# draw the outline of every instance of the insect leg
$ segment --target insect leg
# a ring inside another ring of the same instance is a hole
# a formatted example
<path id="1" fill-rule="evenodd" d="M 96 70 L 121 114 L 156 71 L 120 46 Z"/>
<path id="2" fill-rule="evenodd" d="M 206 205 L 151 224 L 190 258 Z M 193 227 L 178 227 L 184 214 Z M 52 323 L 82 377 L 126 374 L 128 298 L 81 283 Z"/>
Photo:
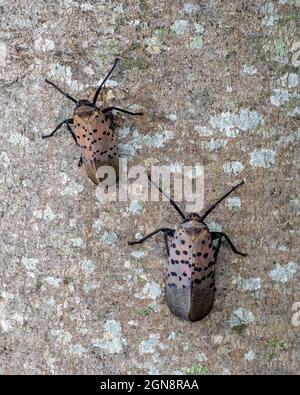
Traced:
<path id="1" fill-rule="evenodd" d="M 171 231 L 172 231 L 172 229 L 166 228 L 160 228 L 156 230 L 145 236 L 141 239 L 136 241 L 132 241 L 128 242 L 128 245 L 140 244 L 142 243 L 149 238 L 160 232 L 164 232 L 165 233 Z"/>
<path id="2" fill-rule="evenodd" d="M 76 103 L 77 103 L 77 100 L 75 99 L 67 93 L 60 89 L 57 85 L 46 79 L 45 81 L 50 84 L 66 97 Z"/>
<path id="3" fill-rule="evenodd" d="M 164 232 L 165 244 L 166 245 L 167 257 L 169 257 L 169 249 L 168 240 L 168 236 L 173 237 L 174 235 L 174 230 L 168 230 Z"/>
<path id="4" fill-rule="evenodd" d="M 212 240 L 217 240 L 217 245 L 215 247 L 215 254 L 214 256 L 215 260 L 216 260 L 220 249 L 222 240 L 222 236 L 219 236 L 219 234 L 214 234 L 214 232 L 211 232 L 212 236 Z"/>
<path id="5" fill-rule="evenodd" d="M 83 159 L 81 155 L 78 163 L 78 167 L 81 167 L 83 163 Z"/>
<path id="6" fill-rule="evenodd" d="M 235 253 L 244 256 L 244 257 L 248 255 L 247 254 L 237 251 L 237 250 L 226 233 L 220 232 L 211 232 L 213 240 L 214 239 L 218 239 L 218 238 L 222 239 L 222 237 L 224 237 L 233 251 Z"/>
<path id="7" fill-rule="evenodd" d="M 43 135 L 42 138 L 47 138 L 53 136 L 63 125 L 63 124 L 67 123 L 71 123 L 71 124 L 73 123 L 73 119 L 71 118 L 72 119 L 67 119 L 63 121 L 59 124 L 56 127 L 49 135 Z"/>
<path id="8" fill-rule="evenodd" d="M 77 146 L 78 144 L 75 134 L 74 133 L 74 132 L 70 126 L 71 123 L 67 122 L 66 123 L 67 127 L 73 138 Z M 73 121 L 72 119 L 72 123 L 73 125 Z"/>
<path id="9" fill-rule="evenodd" d="M 167 235 L 168 234 L 164 233 L 165 244 L 167 253 L 167 257 L 169 257 L 169 247 L 168 242 Z"/>
<path id="10" fill-rule="evenodd" d="M 125 113 L 131 115 L 143 115 L 143 112 L 139 112 L 135 113 L 127 110 L 122 109 L 118 107 L 110 106 L 112 107 L 108 107 L 102 110 L 103 114 L 104 113 L 114 110 L 118 110 L 117 111 Z"/>

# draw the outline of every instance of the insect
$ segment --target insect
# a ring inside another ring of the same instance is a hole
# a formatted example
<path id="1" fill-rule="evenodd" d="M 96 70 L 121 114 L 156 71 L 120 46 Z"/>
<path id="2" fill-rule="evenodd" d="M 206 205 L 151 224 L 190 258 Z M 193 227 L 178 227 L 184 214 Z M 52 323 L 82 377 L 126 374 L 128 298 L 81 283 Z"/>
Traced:
<path id="1" fill-rule="evenodd" d="M 131 115 L 143 115 L 142 112 L 133 112 L 122 109 L 118 107 L 112 106 L 102 109 L 96 106 L 98 97 L 103 86 L 114 70 L 120 58 L 117 58 L 114 63 L 111 69 L 97 90 L 92 101 L 86 100 L 77 100 L 59 88 L 58 86 L 46 79 L 46 82 L 50 84 L 66 97 L 76 103 L 72 118 L 66 119 L 58 124 L 54 130 L 50 134 L 41 136 L 44 138 L 48 138 L 52 136 L 65 124 L 77 145 L 81 148 L 81 154 L 78 166 L 84 165 L 87 175 L 95 184 L 99 184 L 99 179 L 96 174 L 99 167 L 103 165 L 114 167 L 117 176 L 118 174 L 119 157 L 118 152 L 117 136 L 114 130 L 113 119 L 113 115 L 112 111 L 115 110 Z"/>
<path id="2" fill-rule="evenodd" d="M 211 213 L 214 208 L 236 189 L 242 185 L 244 180 L 235 186 L 218 200 L 202 215 L 195 213 L 184 215 L 183 213 L 174 201 L 168 197 L 171 203 L 183 219 L 177 229 L 164 228 L 160 228 L 152 232 L 139 240 L 128 242 L 129 245 L 139 244 L 151 237 L 160 232 L 164 234 L 168 258 L 166 280 L 166 298 L 167 304 L 172 312 L 183 319 L 194 321 L 200 320 L 206 316 L 210 311 L 214 302 L 215 290 L 215 270 L 217 258 L 223 237 L 227 241 L 234 253 L 244 256 L 248 255 L 238 251 L 233 244 L 226 233 L 210 231 L 204 220 Z M 167 195 L 156 185 L 162 194 Z"/>

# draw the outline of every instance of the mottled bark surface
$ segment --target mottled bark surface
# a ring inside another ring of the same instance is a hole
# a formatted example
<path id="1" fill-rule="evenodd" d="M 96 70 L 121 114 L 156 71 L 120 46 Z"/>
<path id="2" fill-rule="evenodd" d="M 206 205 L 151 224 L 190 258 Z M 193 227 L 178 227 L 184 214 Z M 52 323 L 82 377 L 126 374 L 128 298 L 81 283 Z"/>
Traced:
<path id="1" fill-rule="evenodd" d="M 160 1 L 40 1 L 0 1 L 0 82 L 1 182 L 0 373 L 36 374 L 163 373 L 235 374 L 248 373 L 300 373 L 299 319 L 292 309 L 299 301 L 299 116 L 300 112 L 299 77 L 299 0 L 261 1 Z M 120 151 L 129 157 L 131 164 L 169 164 L 177 171 L 183 165 L 204 164 L 206 206 L 243 177 L 247 184 L 211 214 L 209 221 L 212 227 L 226 231 L 240 250 L 250 253 L 247 259 L 234 255 L 224 242 L 218 260 L 216 300 L 212 312 L 202 321 L 195 323 L 182 321 L 170 313 L 164 299 L 165 245 L 159 235 L 140 246 L 129 247 L 126 242 L 138 233 L 145 234 L 161 226 L 174 226 L 180 219 L 168 202 L 141 203 L 138 199 L 101 205 L 96 198 L 94 186 L 78 166 L 79 152 L 65 128 L 49 141 L 41 140 L 41 134 L 51 132 L 60 121 L 72 115 L 73 104 L 43 81 L 48 77 L 76 98 L 90 98 L 117 56 L 124 59 L 107 85 L 102 98 L 107 103 L 134 110 L 143 109 L 146 114 L 142 119 L 119 116 Z"/>

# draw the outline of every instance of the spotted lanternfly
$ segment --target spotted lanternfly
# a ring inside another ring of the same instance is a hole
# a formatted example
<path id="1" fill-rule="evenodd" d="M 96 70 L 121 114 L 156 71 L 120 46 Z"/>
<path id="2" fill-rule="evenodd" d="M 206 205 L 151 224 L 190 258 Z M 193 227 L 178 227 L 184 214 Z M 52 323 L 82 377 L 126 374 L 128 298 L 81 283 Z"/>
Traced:
<path id="1" fill-rule="evenodd" d="M 184 319 L 192 321 L 198 321 L 205 317 L 210 311 L 213 305 L 215 292 L 215 272 L 216 262 L 221 243 L 224 237 L 235 254 L 246 256 L 246 254 L 237 251 L 233 244 L 226 233 L 210 231 L 204 221 L 204 220 L 216 206 L 237 188 L 245 182 L 242 181 L 223 196 L 215 203 L 202 215 L 195 213 L 184 215 L 174 201 L 168 197 L 171 203 L 183 219 L 177 229 L 164 228 L 160 228 L 147 235 L 141 239 L 136 241 L 132 241 L 128 243 L 130 245 L 142 243 L 147 239 L 160 232 L 164 232 L 168 259 L 166 279 L 166 297 L 167 303 L 171 311 L 176 315 Z M 166 196 L 159 186 L 156 185 L 160 191 Z"/>
<path id="2" fill-rule="evenodd" d="M 135 113 L 116 107 L 112 106 L 102 109 L 97 107 L 96 103 L 101 90 L 107 80 L 110 76 L 120 59 L 116 58 L 113 66 L 97 90 L 91 103 L 89 100 L 77 100 L 63 91 L 53 83 L 47 80 L 45 81 L 54 87 L 61 93 L 76 104 L 73 114 L 73 118 L 67 119 L 58 124 L 51 134 L 42 136 L 44 139 L 53 136 L 65 123 L 76 144 L 81 147 L 81 154 L 78 166 L 84 164 L 87 175 L 94 183 L 98 184 L 99 180 L 96 174 L 98 168 L 103 165 L 115 167 L 114 168 L 118 177 L 118 165 L 119 161 L 117 136 L 114 130 L 113 119 L 113 115 L 112 111 L 115 110 L 131 115 L 143 115 L 142 112 Z"/>

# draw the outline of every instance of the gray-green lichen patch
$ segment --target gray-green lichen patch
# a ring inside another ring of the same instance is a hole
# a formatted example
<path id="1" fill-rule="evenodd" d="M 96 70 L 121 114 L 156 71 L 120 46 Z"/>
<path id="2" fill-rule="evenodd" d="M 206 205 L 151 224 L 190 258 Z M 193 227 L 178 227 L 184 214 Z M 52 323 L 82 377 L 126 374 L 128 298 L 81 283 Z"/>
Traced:
<path id="1" fill-rule="evenodd" d="M 154 133 L 151 135 L 146 136 L 144 139 L 144 143 L 148 146 L 152 147 L 159 148 L 163 147 L 166 142 L 173 138 L 174 138 L 174 132 L 172 131 L 168 131 L 168 130 L 161 133 Z"/>
<path id="2" fill-rule="evenodd" d="M 103 224 L 100 218 L 99 218 L 95 220 L 93 226 L 93 228 L 97 231 L 95 232 L 100 233 L 102 229 Z"/>
<path id="3" fill-rule="evenodd" d="M 129 158 L 133 158 L 139 150 L 146 146 L 153 148 L 161 148 L 171 140 L 174 138 L 174 131 L 170 130 L 166 130 L 161 132 L 154 132 L 147 134 L 149 135 L 144 136 L 135 128 L 128 137 L 129 132 L 127 128 L 122 129 L 122 138 L 127 138 L 127 142 L 119 143 L 119 151 L 121 156 L 124 156 Z"/>
<path id="4" fill-rule="evenodd" d="M 42 213 L 43 219 L 44 219 L 48 222 L 49 222 L 53 221 L 56 217 L 56 215 L 53 211 L 51 207 L 48 204 L 47 206 L 43 211 L 43 215 Z"/>
<path id="5" fill-rule="evenodd" d="M 74 79 L 72 71 L 70 66 L 60 65 L 62 64 L 56 63 L 52 63 L 50 64 L 49 77 L 50 79 L 54 79 L 57 83 L 62 80 L 63 80 L 66 85 L 67 83 L 68 89 L 69 90 L 83 90 L 84 86 L 83 84 L 75 79 Z"/>
<path id="6" fill-rule="evenodd" d="M 279 18 L 277 13 L 277 9 L 275 5 L 271 2 L 267 2 L 262 8 L 262 13 L 264 16 L 262 20 L 262 25 L 268 27 L 273 27 L 277 22 Z"/>
<path id="7" fill-rule="evenodd" d="M 240 208 L 241 206 L 241 202 L 239 197 L 232 197 L 228 198 L 226 203 L 228 207 L 232 210 L 235 210 Z"/>
<path id="8" fill-rule="evenodd" d="M 145 257 L 146 253 L 145 255 L 145 252 L 141 251 L 134 251 L 131 253 L 131 257 L 132 256 L 137 259 L 141 259 Z"/>
<path id="9" fill-rule="evenodd" d="M 192 40 L 190 45 L 191 49 L 195 50 L 199 50 L 202 49 L 203 45 L 203 41 L 202 37 L 194 37 Z"/>
<path id="10" fill-rule="evenodd" d="M 208 227 L 211 232 L 221 232 L 223 231 L 223 227 L 222 225 L 215 222 L 206 222 Z"/>
<path id="11" fill-rule="evenodd" d="M 289 111 L 287 115 L 293 117 L 297 118 L 298 117 L 300 116 L 300 107 L 298 106 L 299 107 L 295 107 L 290 113 Z"/>
<path id="12" fill-rule="evenodd" d="M 250 362 L 254 360 L 255 360 L 256 354 L 251 350 L 249 350 L 246 354 L 245 352 L 244 359 L 249 362 Z"/>
<path id="13" fill-rule="evenodd" d="M 212 136 L 213 134 L 213 130 L 205 126 L 200 125 L 196 125 L 194 128 L 194 130 L 198 133 L 199 133 L 200 136 Z"/>
<path id="14" fill-rule="evenodd" d="M 254 66 L 250 65 L 244 65 L 243 68 L 243 73 L 247 74 L 251 76 L 253 76 L 257 74 L 257 70 Z"/>
<path id="15" fill-rule="evenodd" d="M 250 153 L 250 165 L 254 167 L 262 167 L 267 168 L 271 167 L 275 164 L 276 158 L 276 153 L 274 150 L 266 149 L 256 149 Z"/>
<path id="16" fill-rule="evenodd" d="M 161 43 L 158 38 L 158 37 L 155 36 L 144 40 L 144 42 L 146 46 L 146 51 L 150 54 L 152 55 L 156 55 L 160 54 L 160 53 L 163 48 L 163 47 Z"/>
<path id="17" fill-rule="evenodd" d="M 229 322 L 231 328 L 243 326 L 246 326 L 254 322 L 254 317 L 252 312 L 247 310 L 243 308 L 239 308 L 231 313 L 230 319 Z"/>
<path id="18" fill-rule="evenodd" d="M 116 233 L 113 231 L 107 232 L 107 231 L 102 235 L 101 240 L 101 241 L 104 245 L 111 246 L 115 243 L 118 237 Z"/>
<path id="19" fill-rule="evenodd" d="M 48 285 L 54 288 L 59 288 L 61 284 L 60 281 L 60 279 L 52 277 L 53 276 L 50 276 L 45 279 L 45 280 Z"/>
<path id="20" fill-rule="evenodd" d="M 73 337 L 71 333 L 62 329 L 53 329 L 51 332 L 51 336 L 54 337 L 57 342 L 63 345 L 70 343 Z"/>
<path id="21" fill-rule="evenodd" d="M 38 262 L 38 259 L 34 258 L 22 257 L 22 258 L 21 262 L 28 271 L 36 271 Z"/>
<path id="22" fill-rule="evenodd" d="M 127 342 L 125 338 L 122 337 L 122 330 L 120 322 L 115 320 L 108 320 L 103 326 L 105 331 L 103 338 L 97 339 L 92 340 L 92 346 L 96 349 L 101 350 L 105 354 L 119 354 L 125 352 Z"/>
<path id="23" fill-rule="evenodd" d="M 262 118 L 256 111 L 252 111 L 248 109 L 241 109 L 239 113 L 234 113 L 228 112 L 222 113 L 219 115 L 210 118 L 210 123 L 214 128 L 218 129 L 222 132 L 228 137 L 236 137 L 240 131 L 246 131 L 251 130 L 257 127 L 261 122 Z"/>
<path id="24" fill-rule="evenodd" d="M 136 298 L 145 299 L 150 299 L 154 300 L 158 298 L 161 294 L 160 284 L 156 283 L 157 282 L 146 283 L 145 285 L 140 293 L 136 293 L 135 296 Z"/>
<path id="25" fill-rule="evenodd" d="M 84 248 L 85 247 L 85 243 L 83 239 L 81 238 L 73 238 L 75 239 L 70 239 L 70 244 L 74 247 Z"/>
<path id="26" fill-rule="evenodd" d="M 237 161 L 230 161 L 232 162 L 227 162 L 223 164 L 223 168 L 225 173 L 230 173 L 237 174 L 241 173 L 244 169 L 244 165 L 241 162 Z"/>
<path id="27" fill-rule="evenodd" d="M 70 354 L 76 357 L 81 358 L 85 355 L 84 354 L 88 352 L 88 350 L 81 344 L 75 344 L 70 347 Z"/>
<path id="28" fill-rule="evenodd" d="M 171 25 L 171 30 L 177 35 L 181 35 L 185 33 L 188 28 L 189 22 L 187 20 L 179 19 L 181 20 L 176 20 L 172 26 Z"/>
<path id="29" fill-rule="evenodd" d="M 271 104 L 275 106 L 280 106 L 282 105 L 290 99 L 290 95 L 288 91 L 283 89 L 275 89 L 274 88 L 273 93 L 270 98 Z"/>
<path id="30" fill-rule="evenodd" d="M 274 44 L 272 60 L 279 63 L 284 64 L 288 64 L 288 61 L 287 52 L 285 40 L 281 37 L 277 39 L 276 40 Z"/>
<path id="31" fill-rule="evenodd" d="M 299 84 L 299 74 L 293 73 L 287 73 L 280 77 L 280 82 L 282 86 L 289 88 L 296 88 Z"/>
<path id="32" fill-rule="evenodd" d="M 129 205 L 128 211 L 133 214 L 140 214 L 143 210 L 143 204 L 137 200 L 133 200 L 132 202 L 131 200 L 130 207 Z"/>
<path id="33" fill-rule="evenodd" d="M 87 275 L 91 275 L 95 272 L 96 268 L 96 266 L 95 262 L 94 262 L 89 259 L 86 259 L 81 262 L 81 268 L 83 272 Z"/>
<path id="34" fill-rule="evenodd" d="M 61 193 L 62 195 L 73 196 L 78 194 L 82 192 L 83 190 L 83 186 L 79 184 L 72 180 L 69 184 Z"/>
<path id="35" fill-rule="evenodd" d="M 119 143 L 119 149 L 120 155 L 123 155 L 129 157 L 133 157 L 139 149 L 141 149 L 143 145 L 143 138 L 140 133 L 136 128 L 132 132 L 129 140 L 128 143 Z M 123 129 L 126 134 L 124 137 L 128 135 L 127 129 Z"/>
<path id="36" fill-rule="evenodd" d="M 299 84 L 299 75 L 295 73 L 285 73 L 275 82 L 275 86 L 270 97 L 271 104 L 278 107 L 287 104 L 291 107 L 293 105 L 293 101 L 297 101 L 300 97 L 299 93 L 296 89 Z"/>
<path id="37" fill-rule="evenodd" d="M 257 277 L 258 278 L 244 278 L 240 276 L 236 276 L 238 277 L 233 280 L 233 284 L 235 284 L 238 290 L 247 291 L 256 291 L 260 289 L 261 287 L 261 278 Z"/>
<path id="38" fill-rule="evenodd" d="M 290 281 L 297 271 L 297 264 L 294 262 L 289 262 L 288 264 L 284 265 L 276 264 L 276 268 L 274 269 L 270 272 L 270 276 L 273 281 L 285 283 L 289 281 Z"/>
<path id="39" fill-rule="evenodd" d="M 34 209 L 33 212 L 33 216 L 38 219 L 44 219 L 47 221 L 51 222 L 56 216 L 52 210 L 50 206 L 47 206 L 47 208 L 43 210 L 39 209 Z"/>
<path id="40" fill-rule="evenodd" d="M 198 352 L 195 356 L 196 359 L 200 362 L 207 362 L 208 359 L 205 353 L 201 352 Z"/>
<path id="41" fill-rule="evenodd" d="M 30 141 L 29 141 L 28 137 L 25 136 L 17 132 L 14 132 L 10 134 L 8 140 L 11 144 L 15 145 L 26 146 L 28 145 Z"/>
<path id="42" fill-rule="evenodd" d="M 159 340 L 160 336 L 157 334 L 150 334 L 149 338 L 145 340 L 142 341 L 139 346 L 139 352 L 141 355 L 146 354 L 152 354 L 157 353 L 160 351 L 158 350 L 163 350 L 166 348 Z"/>
<path id="43" fill-rule="evenodd" d="M 44 37 L 42 37 L 44 36 L 39 34 L 35 39 L 34 46 L 35 44 L 35 49 L 38 51 L 46 52 L 47 51 L 52 51 L 55 49 L 55 45 L 53 41 L 51 39 Z"/>

